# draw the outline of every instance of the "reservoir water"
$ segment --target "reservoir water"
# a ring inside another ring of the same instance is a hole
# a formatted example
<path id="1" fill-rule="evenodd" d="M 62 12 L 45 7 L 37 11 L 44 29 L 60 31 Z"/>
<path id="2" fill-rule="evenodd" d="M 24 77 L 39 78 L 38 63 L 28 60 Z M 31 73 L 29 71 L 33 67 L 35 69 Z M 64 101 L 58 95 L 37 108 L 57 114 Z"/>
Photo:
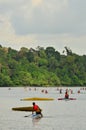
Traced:
<path id="1" fill-rule="evenodd" d="M 66 87 L 62 87 L 62 94 L 60 94 L 56 87 L 50 88 L 43 88 L 37 87 L 35 90 L 33 86 L 30 90 L 29 87 L 10 87 L 12 88 L 4 87 L 0 87 L 0 130 L 86 130 L 86 92 L 85 88 L 84 90 L 79 87 L 71 88 L 73 91 L 72 95 L 69 91 L 70 95 L 70 97 L 75 98 L 77 99 L 75 100 L 71 100 L 67 101 L 63 100 L 58 100 L 59 97 L 63 98 Z M 42 109 L 43 117 L 44 118 L 33 120 L 31 116 L 31 112 L 12 111 L 12 108 L 15 107 L 19 107 L 32 106 L 32 102 L 34 101 L 22 101 L 19 99 L 26 98 L 29 97 L 43 97 L 54 98 L 54 100 L 50 101 L 35 101 L 40 107 Z M 46 89 L 48 93 L 45 93 L 41 91 L 44 90 Z M 80 93 L 78 93 L 78 90 L 80 90 Z M 28 114 L 28 117 L 24 117 L 27 116 Z M 71 89 L 69 88 L 68 88 L 69 90 Z"/>

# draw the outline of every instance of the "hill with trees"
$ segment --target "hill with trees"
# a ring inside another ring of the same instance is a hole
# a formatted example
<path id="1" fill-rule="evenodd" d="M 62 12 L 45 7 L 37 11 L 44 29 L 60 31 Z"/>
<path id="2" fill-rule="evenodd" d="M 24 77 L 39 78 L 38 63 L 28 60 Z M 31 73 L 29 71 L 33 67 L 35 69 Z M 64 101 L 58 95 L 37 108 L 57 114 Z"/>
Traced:
<path id="1" fill-rule="evenodd" d="M 86 86 L 86 55 L 81 56 L 74 53 L 68 47 L 64 47 L 65 49 L 63 52 L 63 54 L 61 54 L 53 47 L 47 47 L 45 50 L 44 48 L 39 46 L 35 49 L 31 48 L 30 49 L 23 47 L 18 51 L 13 49 L 9 47 L 10 48 L 2 47 L 0 44 L 0 85 L 1 87 L 14 86 Z"/>

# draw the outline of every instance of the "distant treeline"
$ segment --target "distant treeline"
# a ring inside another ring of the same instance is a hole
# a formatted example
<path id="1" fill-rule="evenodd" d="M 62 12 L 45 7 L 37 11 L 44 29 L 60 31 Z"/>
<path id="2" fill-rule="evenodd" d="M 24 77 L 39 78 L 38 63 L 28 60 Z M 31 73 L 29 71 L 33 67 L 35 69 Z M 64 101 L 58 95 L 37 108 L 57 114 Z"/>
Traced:
<path id="1" fill-rule="evenodd" d="M 64 47 L 64 49 L 63 54 L 61 54 L 52 47 L 47 47 L 45 50 L 44 48 L 39 46 L 35 49 L 31 48 L 30 49 L 23 47 L 18 51 L 10 48 L 2 47 L 0 44 L 0 86 L 42 86 L 86 86 L 86 55 L 81 56 L 74 53 L 68 47 Z"/>

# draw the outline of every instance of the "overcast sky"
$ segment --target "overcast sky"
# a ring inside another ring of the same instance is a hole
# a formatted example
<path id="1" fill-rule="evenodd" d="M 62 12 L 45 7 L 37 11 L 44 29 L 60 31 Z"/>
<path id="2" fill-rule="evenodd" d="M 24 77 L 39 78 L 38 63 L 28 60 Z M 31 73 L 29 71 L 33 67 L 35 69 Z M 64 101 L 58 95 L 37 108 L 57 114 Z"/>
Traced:
<path id="1" fill-rule="evenodd" d="M 65 46 L 69 47 L 72 51 L 73 52 L 80 55 L 86 55 L 86 0 L 0 0 L 0 44 L 4 47 L 10 47 L 14 49 L 18 50 L 22 47 L 32 48 L 36 48 L 38 46 L 44 47 L 45 48 L 49 46 L 51 46 L 61 53 L 64 49 Z"/>

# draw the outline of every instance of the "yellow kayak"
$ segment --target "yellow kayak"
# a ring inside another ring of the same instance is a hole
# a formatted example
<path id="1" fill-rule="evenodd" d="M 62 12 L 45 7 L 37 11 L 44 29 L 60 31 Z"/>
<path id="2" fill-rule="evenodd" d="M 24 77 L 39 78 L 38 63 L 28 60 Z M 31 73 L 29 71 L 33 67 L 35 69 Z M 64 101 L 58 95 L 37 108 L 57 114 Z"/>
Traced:
<path id="1" fill-rule="evenodd" d="M 12 110 L 17 111 L 33 111 L 33 107 L 14 107 L 16 108 L 12 108 Z"/>
<path id="2" fill-rule="evenodd" d="M 25 101 L 50 101 L 55 99 L 52 98 L 47 98 L 37 97 L 33 97 L 31 98 L 25 98 L 20 100 Z"/>
<path id="3" fill-rule="evenodd" d="M 25 107 L 18 107 L 12 108 L 12 110 L 17 111 L 27 111 L 31 112 L 34 111 L 32 106 L 27 107 L 29 106 Z M 42 111 L 42 109 L 39 110 Z"/>

